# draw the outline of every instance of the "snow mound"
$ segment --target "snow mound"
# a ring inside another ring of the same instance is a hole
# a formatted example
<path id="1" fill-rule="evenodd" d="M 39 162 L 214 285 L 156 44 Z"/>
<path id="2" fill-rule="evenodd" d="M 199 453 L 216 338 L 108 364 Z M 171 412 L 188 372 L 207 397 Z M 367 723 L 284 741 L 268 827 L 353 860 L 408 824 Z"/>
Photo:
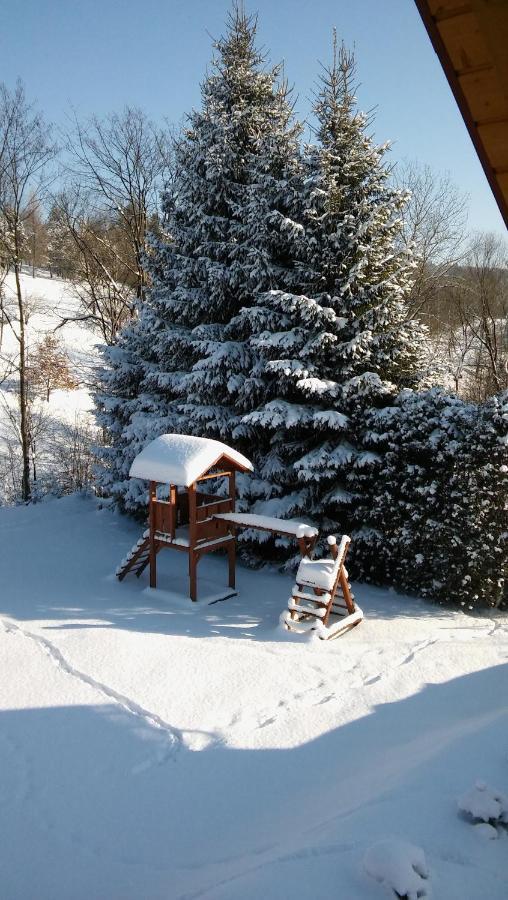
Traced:
<path id="1" fill-rule="evenodd" d="M 420 848 L 402 840 L 389 839 L 378 842 L 367 850 L 364 857 L 364 867 L 367 874 L 395 893 L 398 897 L 413 900 L 430 896 L 429 886 L 427 882 L 429 876 L 424 851 Z"/>
<path id="2" fill-rule="evenodd" d="M 508 824 L 508 797 L 500 792 L 489 788 L 484 781 L 477 781 L 474 787 L 463 795 L 458 800 L 458 806 L 459 810 L 469 815 L 475 820 L 479 820 L 485 823 L 504 824 Z"/>
<path id="3" fill-rule="evenodd" d="M 484 822 L 480 822 L 473 826 L 476 834 L 481 838 L 485 840 L 495 840 L 499 838 L 499 835 L 497 831 L 493 826 L 489 824 Z"/>

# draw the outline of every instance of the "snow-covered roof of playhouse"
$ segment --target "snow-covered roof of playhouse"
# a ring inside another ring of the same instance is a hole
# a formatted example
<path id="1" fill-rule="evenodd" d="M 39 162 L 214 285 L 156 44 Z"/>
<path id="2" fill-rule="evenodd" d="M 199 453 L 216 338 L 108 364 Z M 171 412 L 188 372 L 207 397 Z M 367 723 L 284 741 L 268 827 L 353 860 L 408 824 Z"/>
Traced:
<path id="1" fill-rule="evenodd" d="M 237 451 L 218 441 L 205 438 L 179 434 L 164 434 L 149 443 L 135 458 L 130 469 L 130 476 L 163 483 L 170 483 L 187 487 L 207 471 L 223 456 L 244 471 L 252 471 L 253 467 L 250 461 Z"/>

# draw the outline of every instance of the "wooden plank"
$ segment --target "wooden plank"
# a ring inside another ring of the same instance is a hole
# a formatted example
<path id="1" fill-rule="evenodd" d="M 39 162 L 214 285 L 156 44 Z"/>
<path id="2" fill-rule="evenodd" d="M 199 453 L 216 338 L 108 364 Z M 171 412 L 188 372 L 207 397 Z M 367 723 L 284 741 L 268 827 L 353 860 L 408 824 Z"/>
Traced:
<path id="1" fill-rule="evenodd" d="M 446 47 L 449 58 L 455 70 L 463 72 L 473 67 L 481 65 L 489 65 L 491 61 L 487 45 L 474 14 L 470 12 L 455 18 L 445 20 L 437 23 L 437 28 Z"/>
<path id="2" fill-rule="evenodd" d="M 470 3 L 460 3 L 456 0 L 452 0 L 452 2 L 446 3 L 441 2 L 432 4 L 435 8 L 433 11 L 434 18 L 438 22 L 459 17 L 471 12 L 471 7 Z"/>
<path id="3" fill-rule="evenodd" d="M 226 522 L 213 518 L 202 521 L 196 521 L 196 535 L 195 542 L 190 545 L 194 546 L 199 542 L 218 539 L 219 538 L 229 536 L 229 531 Z"/>
<path id="4" fill-rule="evenodd" d="M 197 480 L 200 484 L 201 482 L 222 477 L 227 477 L 232 473 L 228 470 L 223 471 L 219 471 L 215 473 L 211 473 L 201 476 Z"/>
<path id="5" fill-rule="evenodd" d="M 504 193 L 508 199 L 508 166 L 507 170 L 503 172 L 499 172 L 497 175 L 498 180 L 501 189 Z"/>
<path id="6" fill-rule="evenodd" d="M 174 536 L 174 519 L 175 507 L 168 501 L 162 501 L 158 499 L 152 502 L 154 510 L 155 530 Z"/>
<path id="7" fill-rule="evenodd" d="M 499 81 L 493 68 L 482 71 L 459 75 L 459 82 L 467 100 L 472 117 L 477 123 L 492 119 L 501 118 L 508 116 L 508 100 L 500 85 Z"/>
<path id="8" fill-rule="evenodd" d="M 494 169 L 498 168 L 503 169 L 508 165 L 508 122 L 501 122 L 482 125 L 478 125 L 478 131 L 484 146 L 488 154 L 490 162 Z"/>
<path id="9" fill-rule="evenodd" d="M 349 613 L 353 613 L 355 610 L 355 606 L 352 595 L 350 590 L 349 583 L 344 570 L 344 565 L 342 565 L 340 572 L 339 580 L 343 596 Z"/>
<path id="10" fill-rule="evenodd" d="M 194 483 L 188 487 L 189 520 L 189 541 L 191 548 L 196 542 L 196 512 L 197 508 L 196 493 L 196 484 Z"/>
<path id="11" fill-rule="evenodd" d="M 429 0 L 428 4 L 430 11 L 435 18 L 442 18 L 451 15 L 455 15 L 459 12 L 463 11 L 465 6 L 470 10 L 470 3 L 464 3 L 464 0 Z"/>
<path id="12" fill-rule="evenodd" d="M 178 486 L 171 484 L 169 494 L 171 503 L 173 507 L 172 527 L 170 532 L 172 540 L 174 540 L 176 531 L 178 512 Z"/>
<path id="13" fill-rule="evenodd" d="M 220 500 L 216 497 L 214 502 L 210 502 L 197 506 L 196 515 L 197 522 L 203 521 L 217 514 L 233 512 L 231 498 Z"/>
<path id="14" fill-rule="evenodd" d="M 230 512 L 235 512 L 236 492 L 236 474 L 234 470 L 231 470 L 229 477 L 229 498 L 231 502 L 231 507 Z"/>
<path id="15" fill-rule="evenodd" d="M 490 57 L 496 70 L 500 84 L 508 99 L 508 3 L 504 0 L 492 1 L 494 0 L 471 0 L 473 10 L 481 29 L 488 48 Z"/>

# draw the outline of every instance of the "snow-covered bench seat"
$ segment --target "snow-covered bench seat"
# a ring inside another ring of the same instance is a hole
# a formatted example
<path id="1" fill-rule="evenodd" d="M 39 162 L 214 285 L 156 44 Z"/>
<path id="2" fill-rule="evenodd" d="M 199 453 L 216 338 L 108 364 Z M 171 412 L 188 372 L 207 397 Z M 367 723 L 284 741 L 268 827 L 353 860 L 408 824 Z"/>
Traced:
<path id="1" fill-rule="evenodd" d="M 298 537 L 317 537 L 318 533 L 318 529 L 300 521 L 294 520 L 287 520 L 274 517 L 269 517 L 255 514 L 241 513 L 226 513 L 222 514 L 217 514 L 213 517 L 228 521 L 238 526 L 252 528 L 260 530 L 272 531 L 276 533 Z"/>
<path id="2" fill-rule="evenodd" d="M 213 517 L 231 523 L 232 529 L 237 527 L 250 528 L 297 538 L 303 557 L 309 556 L 313 549 L 318 535 L 318 529 L 306 523 L 296 520 L 289 520 L 249 513 L 217 513 Z"/>

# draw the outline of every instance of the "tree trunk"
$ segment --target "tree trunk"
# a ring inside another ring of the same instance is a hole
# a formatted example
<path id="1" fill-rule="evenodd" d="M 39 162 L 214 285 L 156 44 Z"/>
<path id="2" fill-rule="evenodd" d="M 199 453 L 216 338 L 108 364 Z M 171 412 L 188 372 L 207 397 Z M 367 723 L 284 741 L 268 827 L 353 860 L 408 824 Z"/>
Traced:
<path id="1" fill-rule="evenodd" d="M 26 361 L 26 342 L 23 298 L 20 279 L 20 270 L 19 255 L 16 247 L 16 259 L 14 266 L 17 299 L 19 314 L 19 349 L 20 353 L 19 370 L 19 394 L 20 418 L 20 429 L 22 456 L 22 499 L 26 501 L 30 500 L 31 493 L 30 486 L 30 446 L 27 410 L 27 384 Z"/>

